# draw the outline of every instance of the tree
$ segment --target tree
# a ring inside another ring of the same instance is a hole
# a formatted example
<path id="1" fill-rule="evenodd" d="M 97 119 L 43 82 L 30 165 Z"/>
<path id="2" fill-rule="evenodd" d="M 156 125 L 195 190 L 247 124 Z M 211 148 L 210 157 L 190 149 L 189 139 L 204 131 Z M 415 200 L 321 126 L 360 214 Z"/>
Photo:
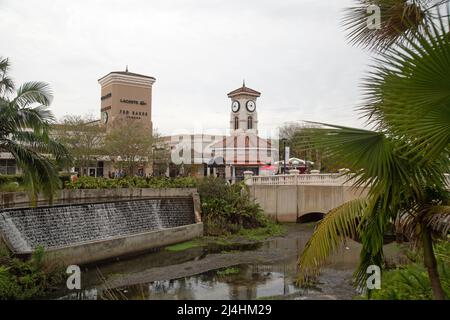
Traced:
<path id="1" fill-rule="evenodd" d="M 307 122 L 300 122 L 296 123 L 288 123 L 280 128 L 280 137 L 287 139 L 286 145 L 290 147 L 290 152 L 291 156 L 314 162 L 314 168 L 324 172 L 336 172 L 340 169 L 348 166 L 348 164 L 344 163 L 338 159 L 332 159 L 325 154 L 319 149 L 313 149 L 309 140 L 309 136 L 305 133 L 305 129 L 312 128 L 317 128 L 321 126 L 319 125 Z M 284 150 L 280 150 L 280 154 L 284 154 Z"/>
<path id="2" fill-rule="evenodd" d="M 80 174 L 83 175 L 84 171 L 83 169 L 92 166 L 93 162 L 96 162 L 98 156 L 102 155 L 105 132 L 104 128 L 98 125 L 93 116 L 87 115 L 83 117 L 79 116 L 67 116 L 59 123 L 54 125 L 52 129 L 55 139 L 65 146 L 73 157 L 74 159 L 74 165 L 80 169 Z"/>
<path id="3" fill-rule="evenodd" d="M 152 135 L 140 122 L 136 122 L 132 120 L 122 120 L 122 121 L 114 125 L 106 135 L 105 140 L 105 152 L 109 155 L 116 157 L 117 164 L 120 168 L 124 168 L 129 175 L 133 175 L 138 164 L 146 165 L 152 158 L 152 153 L 153 139 Z"/>
<path id="4" fill-rule="evenodd" d="M 166 173 L 169 166 L 170 160 L 170 148 L 161 135 L 155 130 L 153 133 L 153 147 L 152 151 L 153 169 L 153 174 L 157 176 L 164 176 Z"/>
<path id="5" fill-rule="evenodd" d="M 343 239 L 356 236 L 362 240 L 360 263 L 355 274 L 358 286 L 364 290 L 367 266 L 373 265 L 383 266 L 383 236 L 388 225 L 394 222 L 414 241 L 421 243 L 425 263 L 435 299 L 445 299 L 440 281 L 433 249 L 433 238 L 439 235 L 448 237 L 450 213 L 449 197 L 444 173 L 450 169 L 450 63 L 449 15 L 443 16 L 438 11 L 436 20 L 426 19 L 427 23 L 413 29 L 389 28 L 385 33 L 395 37 L 388 42 L 362 36 L 354 38 L 360 45 L 370 41 L 370 48 L 380 48 L 376 63 L 363 85 L 365 100 L 358 109 L 366 119 L 372 130 L 364 130 L 332 125 L 318 129 L 308 129 L 307 133 L 315 147 L 326 151 L 331 157 L 348 162 L 353 170 L 349 173 L 356 186 L 368 186 L 368 197 L 351 201 L 331 211 L 317 227 L 299 261 L 300 272 L 299 277 L 300 283 L 317 275 L 320 267 L 330 253 L 336 250 Z M 387 4 L 393 1 L 364 1 L 364 3 L 380 3 Z M 414 1 L 415 4 L 422 4 L 426 1 Z"/>
<path id="6" fill-rule="evenodd" d="M 48 84 L 41 82 L 26 82 L 16 90 L 14 83 L 8 75 L 8 70 L 10 65 L 9 60 L 0 57 L 0 150 L 10 152 L 23 172 L 24 180 L 29 187 L 32 195 L 33 202 L 35 201 L 39 192 L 43 192 L 51 201 L 55 190 L 59 187 L 60 183 L 57 166 L 70 161 L 70 157 L 65 147 L 58 143 L 49 136 L 50 126 L 54 121 L 54 117 L 48 109 L 52 99 L 52 94 Z"/>

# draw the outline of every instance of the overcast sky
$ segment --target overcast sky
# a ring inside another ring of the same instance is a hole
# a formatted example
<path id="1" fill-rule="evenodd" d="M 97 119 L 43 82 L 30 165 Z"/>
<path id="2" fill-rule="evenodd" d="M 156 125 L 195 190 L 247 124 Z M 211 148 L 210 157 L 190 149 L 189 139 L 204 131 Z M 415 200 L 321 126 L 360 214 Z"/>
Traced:
<path id="1" fill-rule="evenodd" d="M 370 63 L 368 54 L 361 49 L 351 47 L 346 41 L 344 31 L 340 24 L 343 10 L 352 0 L 252 0 L 152 0 L 114 1 L 0 0 L 0 26 L 3 31 L 0 43 L 0 55 L 11 58 L 12 66 L 11 75 L 18 84 L 32 79 L 51 83 L 55 96 L 51 109 L 58 118 L 68 114 L 100 114 L 100 87 L 96 80 L 109 72 L 123 70 L 127 64 L 130 71 L 156 77 L 153 89 L 153 124 L 161 133 L 168 134 L 183 129 L 188 131 L 214 128 L 227 129 L 231 103 L 225 94 L 241 86 L 244 78 L 247 86 L 263 93 L 257 104 L 260 128 L 275 128 L 288 121 L 309 120 L 359 126 L 362 122 L 353 110 L 360 97 L 359 83 Z"/>

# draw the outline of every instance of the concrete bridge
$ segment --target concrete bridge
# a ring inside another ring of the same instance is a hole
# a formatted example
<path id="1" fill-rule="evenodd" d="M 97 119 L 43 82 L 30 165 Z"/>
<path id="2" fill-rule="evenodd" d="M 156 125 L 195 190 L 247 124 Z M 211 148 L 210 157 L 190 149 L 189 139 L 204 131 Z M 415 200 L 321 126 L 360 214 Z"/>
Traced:
<path id="1" fill-rule="evenodd" d="M 348 177 L 343 176 L 340 174 L 294 174 L 292 175 L 260 176 L 250 177 L 246 180 L 250 189 L 251 195 L 261 206 L 268 216 L 280 222 L 306 222 L 319 220 L 328 212 L 332 209 L 350 200 L 367 195 L 368 188 L 353 188 L 353 181 L 348 181 Z M 450 176 L 446 174 L 447 180 L 447 185 L 450 186 Z"/>

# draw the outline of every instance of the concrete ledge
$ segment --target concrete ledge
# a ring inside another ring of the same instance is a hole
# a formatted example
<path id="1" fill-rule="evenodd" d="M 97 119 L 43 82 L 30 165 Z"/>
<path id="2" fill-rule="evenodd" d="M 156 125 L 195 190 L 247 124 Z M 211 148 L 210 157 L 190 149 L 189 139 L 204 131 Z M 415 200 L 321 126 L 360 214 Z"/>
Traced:
<path id="1" fill-rule="evenodd" d="M 156 189 L 150 188 L 116 188 L 114 189 L 66 189 L 58 190 L 54 198 L 54 203 L 68 203 L 72 201 L 80 201 L 86 199 L 100 199 L 123 198 L 163 197 L 177 197 L 190 196 L 198 192 L 195 188 L 160 188 Z M 0 192 L 0 207 L 8 207 L 29 205 L 30 201 L 29 194 L 26 192 Z M 45 198 L 39 195 L 38 200 L 39 204 L 46 204 L 47 202 Z"/>
<path id="2" fill-rule="evenodd" d="M 48 249 L 46 252 L 48 260 L 58 261 L 65 265 L 77 264 L 80 265 L 109 259 L 120 256 L 128 255 L 185 241 L 198 237 L 203 236 L 203 223 L 197 223 L 195 224 L 182 226 L 174 228 L 160 230 L 122 237 L 117 237 L 105 240 L 96 241 L 81 243 L 71 246 Z M 30 256 L 31 252 L 21 255 Z"/>

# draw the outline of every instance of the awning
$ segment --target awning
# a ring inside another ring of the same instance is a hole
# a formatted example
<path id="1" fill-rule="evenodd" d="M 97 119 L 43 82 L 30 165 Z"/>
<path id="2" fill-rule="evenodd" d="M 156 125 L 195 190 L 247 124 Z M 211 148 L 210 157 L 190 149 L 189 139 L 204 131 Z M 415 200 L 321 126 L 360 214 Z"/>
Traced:
<path id="1" fill-rule="evenodd" d="M 208 163 L 208 167 L 223 167 L 225 166 L 225 162 L 223 157 L 218 157 L 211 159 Z"/>

